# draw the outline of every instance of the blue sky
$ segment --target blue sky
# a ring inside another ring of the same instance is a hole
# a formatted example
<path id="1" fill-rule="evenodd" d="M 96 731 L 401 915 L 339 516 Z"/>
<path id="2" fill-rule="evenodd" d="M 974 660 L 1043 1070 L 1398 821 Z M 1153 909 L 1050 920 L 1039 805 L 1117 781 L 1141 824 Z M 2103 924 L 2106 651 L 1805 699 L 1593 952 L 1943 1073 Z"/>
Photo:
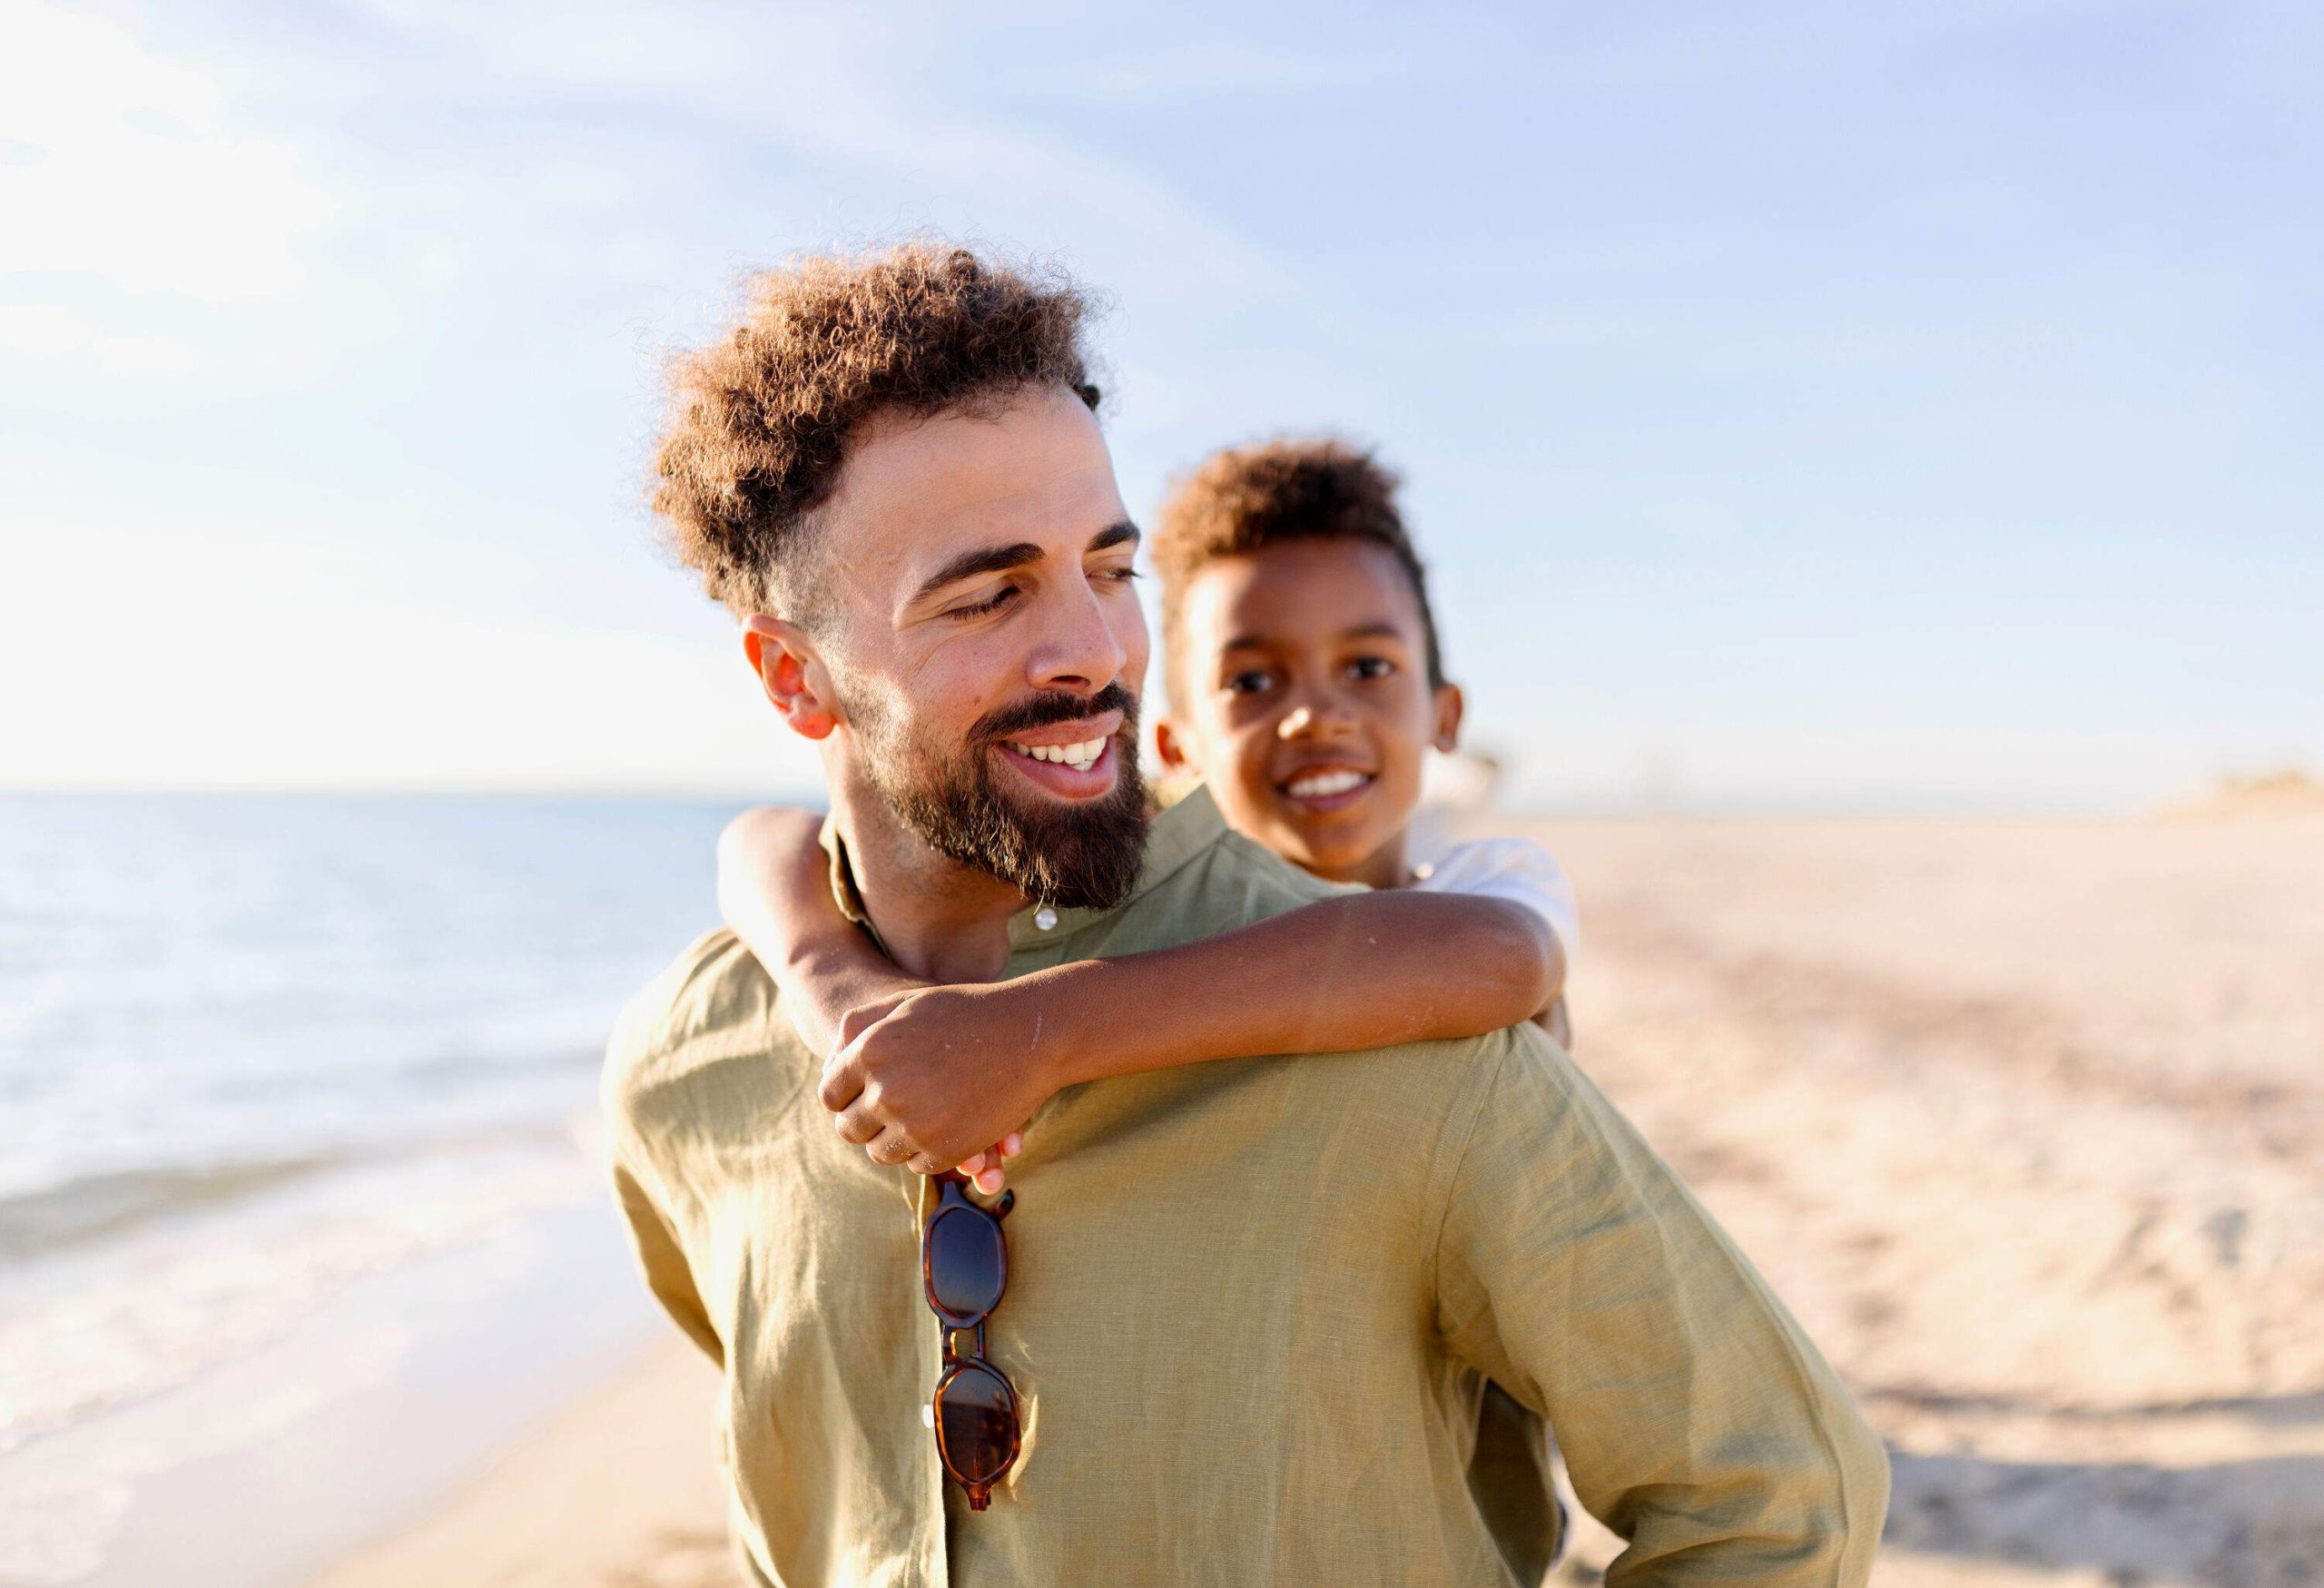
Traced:
<path id="1" fill-rule="evenodd" d="M 811 782 L 813 764 L 760 705 L 726 617 L 655 553 L 640 497 L 664 353 L 715 326 L 738 271 L 799 251 L 931 230 L 1060 261 L 1104 293 L 1110 439 L 1134 511 L 1206 449 L 1261 433 L 1330 429 L 1374 442 L 1403 471 L 1476 741 L 1512 762 L 1519 804 L 2133 808 L 2225 773 L 2324 759 L 2324 15 L 2308 5 L 2080 4 L 1424 8 L 369 4 L 13 5 L 0 25 L 0 783 L 580 786 L 757 791 Z"/>

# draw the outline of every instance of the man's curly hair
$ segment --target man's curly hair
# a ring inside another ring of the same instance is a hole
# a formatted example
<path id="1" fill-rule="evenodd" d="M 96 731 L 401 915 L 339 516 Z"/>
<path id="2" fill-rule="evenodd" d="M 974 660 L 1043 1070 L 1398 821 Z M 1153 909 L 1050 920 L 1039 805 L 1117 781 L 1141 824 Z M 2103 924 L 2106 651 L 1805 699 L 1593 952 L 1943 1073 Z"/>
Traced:
<path id="1" fill-rule="evenodd" d="M 667 422 L 655 454 L 651 504 L 680 558 L 701 575 L 707 593 L 739 616 L 769 610 L 805 622 L 817 604 L 794 574 L 812 514 L 832 495 L 852 439 L 873 415 L 891 410 L 924 417 L 949 410 L 986 411 L 1030 386 L 1061 385 L 1098 407 L 1079 336 L 1088 306 L 1080 291 L 1062 277 L 989 263 L 967 250 L 915 242 L 869 256 L 810 256 L 750 277 L 740 321 L 713 342 L 672 360 Z"/>
<path id="2" fill-rule="evenodd" d="M 1272 440 L 1219 451 L 1177 482 L 1160 509 L 1148 543 L 1159 581 L 1162 627 L 1173 667 L 1183 650 L 1182 625 L 1185 593 L 1195 573 L 1214 560 L 1258 552 L 1268 546 L 1305 540 L 1366 542 L 1385 548 L 1407 576 L 1418 603 L 1425 645 L 1426 675 L 1432 688 L 1445 682 L 1438 635 L 1423 568 L 1394 499 L 1400 478 L 1372 454 L 1334 439 Z"/>

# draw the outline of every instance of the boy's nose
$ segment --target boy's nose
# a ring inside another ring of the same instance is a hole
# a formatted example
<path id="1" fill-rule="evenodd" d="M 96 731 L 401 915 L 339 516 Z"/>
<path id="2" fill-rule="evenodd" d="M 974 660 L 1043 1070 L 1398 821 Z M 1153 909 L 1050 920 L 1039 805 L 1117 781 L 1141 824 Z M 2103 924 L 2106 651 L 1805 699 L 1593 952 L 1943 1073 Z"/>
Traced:
<path id="1" fill-rule="evenodd" d="M 1322 736 L 1344 731 L 1351 721 L 1344 712 L 1310 704 L 1300 704 L 1285 715 L 1278 728 L 1279 736 L 1287 740 Z"/>

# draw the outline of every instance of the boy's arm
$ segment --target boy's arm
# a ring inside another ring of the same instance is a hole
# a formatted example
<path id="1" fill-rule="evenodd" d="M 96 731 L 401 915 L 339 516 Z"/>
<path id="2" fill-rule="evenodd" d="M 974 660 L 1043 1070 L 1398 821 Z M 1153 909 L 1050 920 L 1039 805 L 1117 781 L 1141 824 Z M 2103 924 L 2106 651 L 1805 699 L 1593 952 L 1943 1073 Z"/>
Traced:
<path id="1" fill-rule="evenodd" d="M 903 994 L 927 985 L 901 972 L 861 930 L 840 913 L 832 893 L 830 858 L 820 843 L 822 819 L 810 812 L 763 806 L 737 816 L 722 833 L 717 844 L 717 898 L 725 922 L 778 984 L 783 1010 L 812 1052 L 827 1055 Z"/>
<path id="2" fill-rule="evenodd" d="M 1112 960 L 1084 962 L 1041 972 L 1069 991 L 1069 1024 L 1104 1038 L 1068 1067 L 1075 1081 L 1220 1058 L 1361 1050 L 1433 1039 L 1478 1035 L 1530 1019 L 1553 1001 L 1563 968 L 1555 936 L 1537 915 L 1504 900 L 1401 891 L 1339 896 L 1180 947 Z M 1120 1011 L 1126 1008 L 1169 1011 L 1167 1023 L 1122 1034 Z"/>
<path id="3" fill-rule="evenodd" d="M 1021 1125 L 1051 1094 L 1069 1084 L 1221 1058 L 1349 1051 L 1486 1032 L 1529 1020 L 1552 1001 L 1562 962 L 1551 927 L 1531 911 L 1502 900 L 1402 890 L 1337 897 L 1181 947 L 1052 967 L 1007 982 L 912 991 L 854 1037 L 824 1075 L 822 1100 L 838 1113 L 840 1133 L 887 1161 L 953 1161 Z"/>

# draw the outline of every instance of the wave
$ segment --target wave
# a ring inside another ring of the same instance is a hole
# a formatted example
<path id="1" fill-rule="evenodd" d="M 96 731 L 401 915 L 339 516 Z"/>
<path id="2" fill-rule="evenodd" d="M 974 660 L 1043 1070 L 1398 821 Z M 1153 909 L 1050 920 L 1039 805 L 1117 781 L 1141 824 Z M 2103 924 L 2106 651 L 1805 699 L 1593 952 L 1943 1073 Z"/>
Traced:
<path id="1" fill-rule="evenodd" d="M 218 1210 L 333 1171 L 403 1159 L 423 1159 L 504 1145 L 531 1145 L 574 1139 L 575 1124 L 570 1119 L 546 1119 L 537 1121 L 441 1133 L 398 1150 L 362 1149 L 307 1152 L 204 1165 L 155 1166 L 85 1174 L 35 1189 L 0 1196 L 0 1260 L 21 1260 L 54 1254 L 129 1233 L 159 1220 Z"/>
<path id="2" fill-rule="evenodd" d="M 348 1162 L 342 1156 L 300 1155 L 271 1159 L 204 1166 L 138 1169 L 90 1174 L 32 1191 L 0 1198 L 0 1257 L 20 1258 L 55 1251 L 116 1234 L 158 1218 L 213 1207 L 253 1196 Z"/>

